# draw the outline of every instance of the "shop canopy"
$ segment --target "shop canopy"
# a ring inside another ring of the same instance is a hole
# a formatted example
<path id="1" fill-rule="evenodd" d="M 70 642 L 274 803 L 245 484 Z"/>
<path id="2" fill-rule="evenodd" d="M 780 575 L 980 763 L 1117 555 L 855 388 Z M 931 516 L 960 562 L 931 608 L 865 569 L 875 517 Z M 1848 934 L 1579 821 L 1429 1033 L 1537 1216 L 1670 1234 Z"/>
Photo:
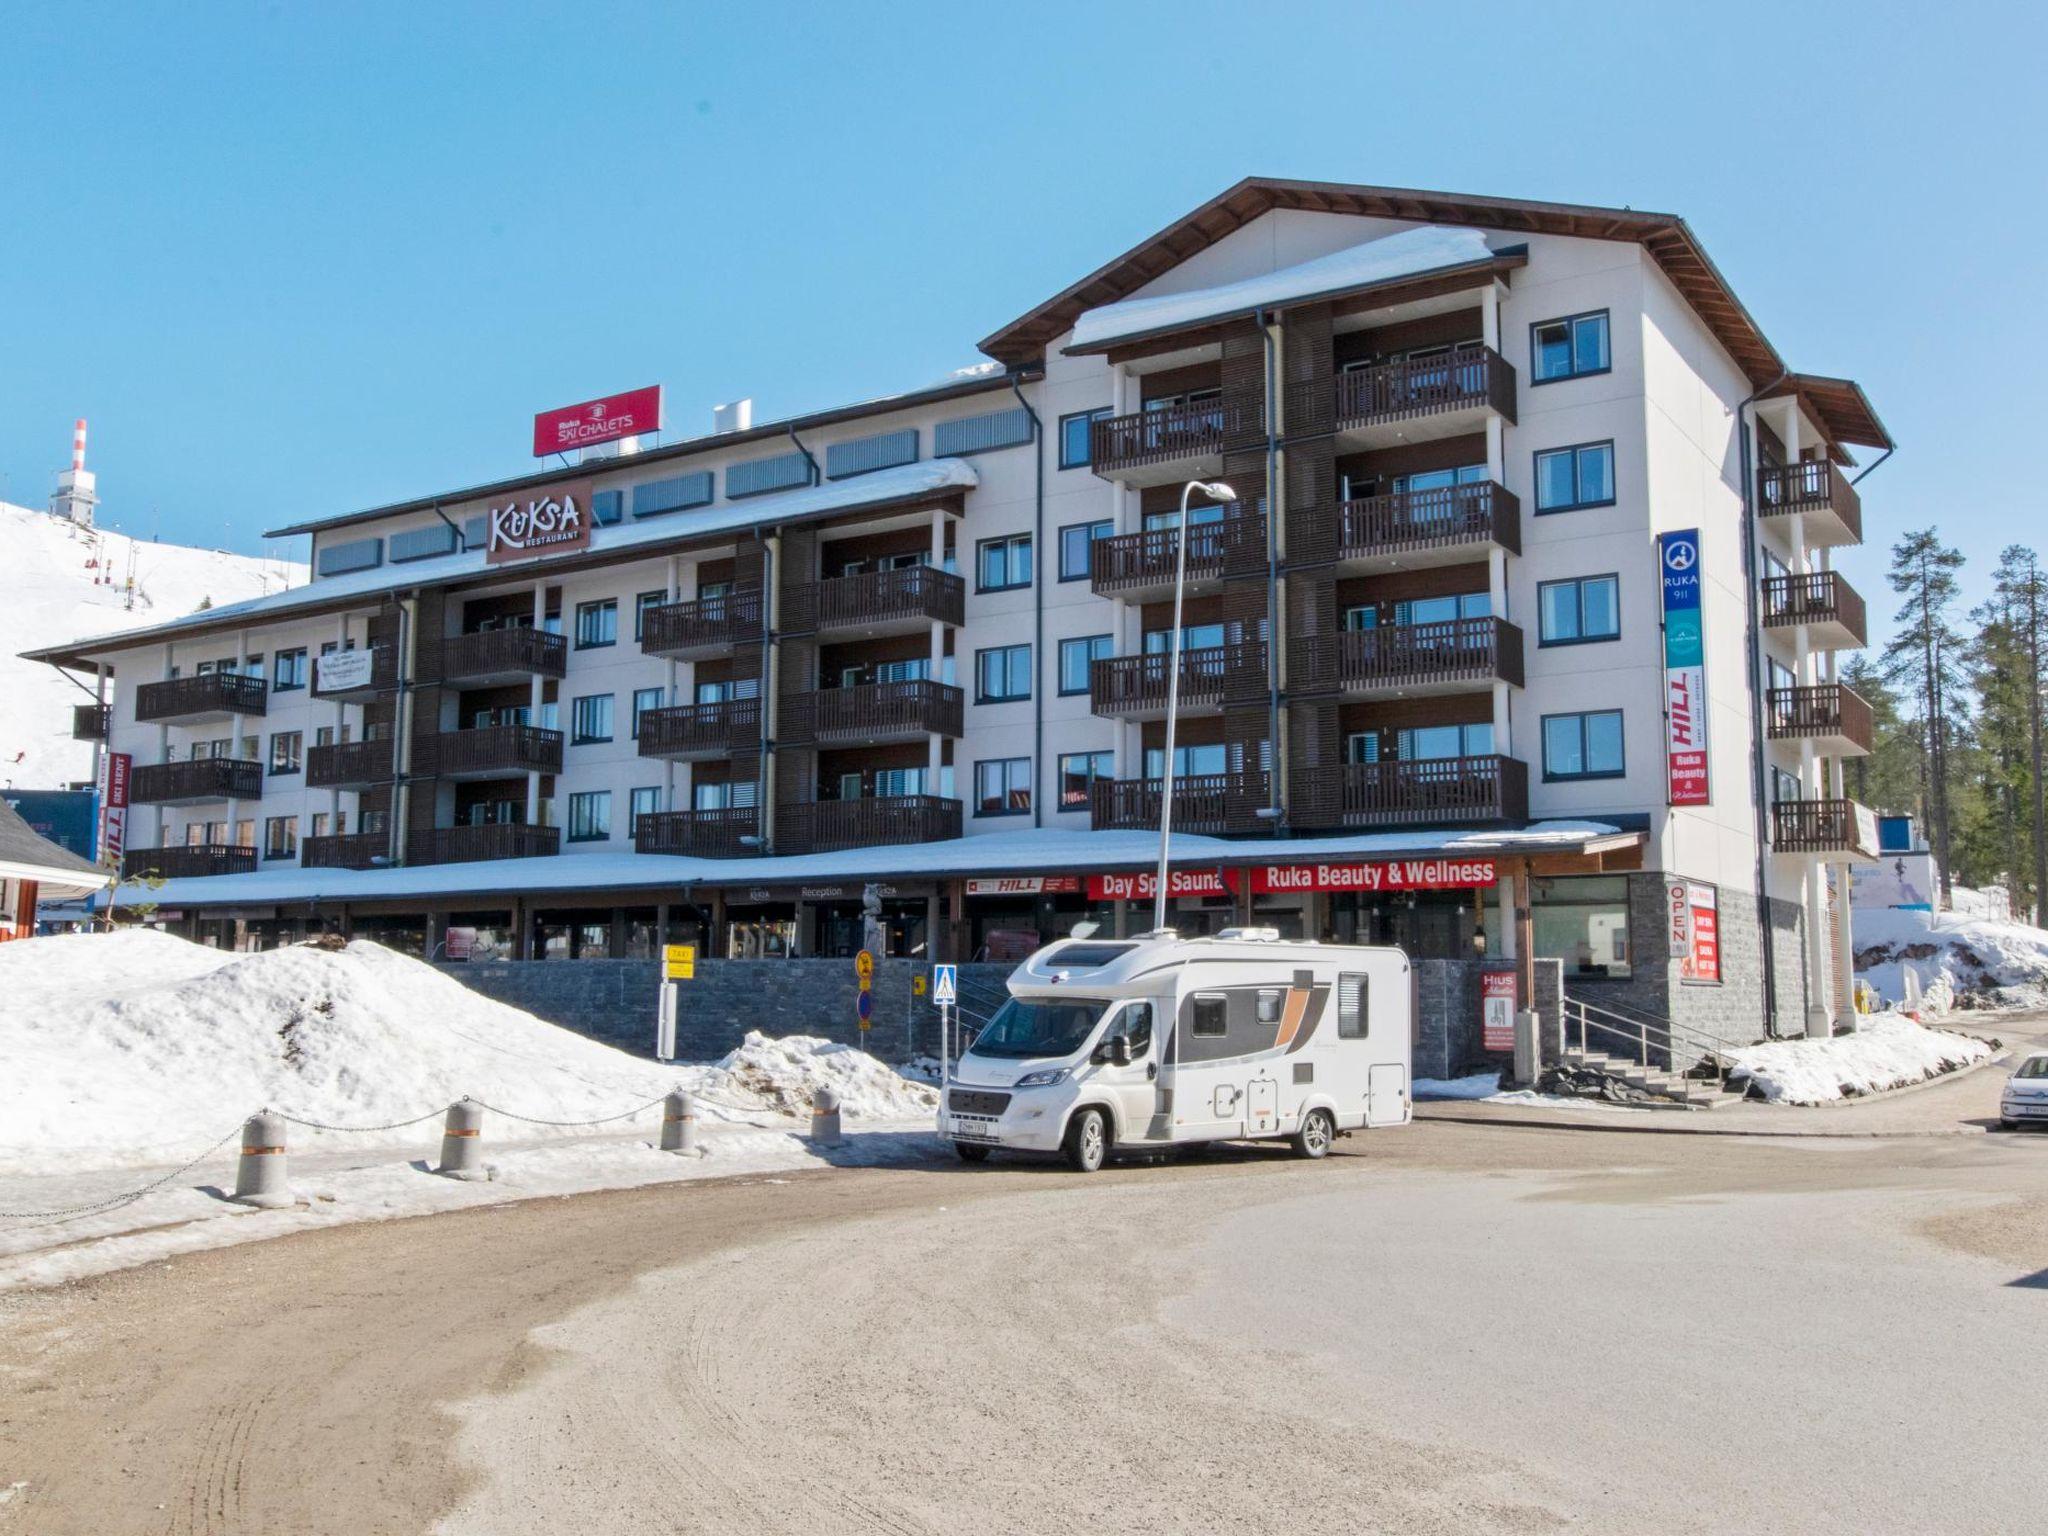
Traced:
<path id="1" fill-rule="evenodd" d="M 100 868 L 35 832 L 10 805 L 0 799 L 0 880 L 34 883 L 42 900 L 66 900 L 87 896 L 104 889 L 110 881 Z"/>

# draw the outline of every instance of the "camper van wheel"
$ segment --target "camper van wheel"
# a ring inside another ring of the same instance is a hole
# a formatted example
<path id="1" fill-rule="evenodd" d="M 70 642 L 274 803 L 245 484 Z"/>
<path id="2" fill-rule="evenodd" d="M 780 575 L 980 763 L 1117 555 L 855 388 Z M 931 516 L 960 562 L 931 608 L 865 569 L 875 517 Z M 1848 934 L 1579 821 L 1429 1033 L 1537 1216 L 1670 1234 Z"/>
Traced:
<path id="1" fill-rule="evenodd" d="M 1322 1108 L 1309 1111 L 1292 1141 L 1295 1151 L 1299 1156 L 1310 1159 L 1319 1159 L 1328 1155 L 1335 1130 L 1328 1112 Z"/>
<path id="2" fill-rule="evenodd" d="M 969 1163 L 980 1163 L 987 1160 L 991 1149 L 985 1145 L 971 1142 L 955 1141 L 954 1148 L 961 1161 Z"/>
<path id="3" fill-rule="evenodd" d="M 1065 1140 L 1065 1154 L 1070 1164 L 1077 1172 L 1091 1173 L 1101 1168 L 1106 1157 L 1107 1145 L 1106 1123 L 1101 1111 L 1092 1108 L 1080 1111 L 1070 1123 Z"/>

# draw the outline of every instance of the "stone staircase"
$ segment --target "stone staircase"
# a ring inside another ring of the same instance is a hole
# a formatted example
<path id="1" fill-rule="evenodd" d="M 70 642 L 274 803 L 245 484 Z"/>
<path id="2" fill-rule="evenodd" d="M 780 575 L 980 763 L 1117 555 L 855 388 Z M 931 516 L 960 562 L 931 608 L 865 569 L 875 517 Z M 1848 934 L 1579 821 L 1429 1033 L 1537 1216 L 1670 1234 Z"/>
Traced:
<path id="1" fill-rule="evenodd" d="M 1744 1099 L 1744 1086 L 1730 1083 L 1721 1073 L 1706 1079 L 1673 1072 L 1601 1052 L 1566 1047 L 1560 1054 L 1560 1065 L 1611 1080 L 1679 1108 L 1712 1109 Z"/>
<path id="2" fill-rule="evenodd" d="M 1728 1074 L 1731 1063 L 1718 1040 L 1663 1019 L 1625 1015 L 1565 996 L 1555 1046 L 1559 1067 L 1619 1084 L 1662 1105 L 1692 1109 L 1711 1109 L 1743 1100 L 1747 1085 L 1731 1085 Z M 1695 1061 L 1695 1067 L 1681 1071 L 1652 1064 L 1659 1057 L 1666 1061 Z"/>

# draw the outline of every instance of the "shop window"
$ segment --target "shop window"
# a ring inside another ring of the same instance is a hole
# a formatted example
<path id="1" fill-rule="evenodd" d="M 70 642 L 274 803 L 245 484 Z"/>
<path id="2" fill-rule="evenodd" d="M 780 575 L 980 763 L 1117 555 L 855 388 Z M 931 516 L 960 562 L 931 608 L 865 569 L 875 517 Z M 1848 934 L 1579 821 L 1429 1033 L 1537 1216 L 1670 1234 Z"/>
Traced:
<path id="1" fill-rule="evenodd" d="M 1628 881 L 1622 876 L 1541 877 L 1532 882 L 1533 953 L 1538 957 L 1562 960 L 1567 984 L 1573 979 L 1627 978 L 1632 975 L 1629 933 Z"/>

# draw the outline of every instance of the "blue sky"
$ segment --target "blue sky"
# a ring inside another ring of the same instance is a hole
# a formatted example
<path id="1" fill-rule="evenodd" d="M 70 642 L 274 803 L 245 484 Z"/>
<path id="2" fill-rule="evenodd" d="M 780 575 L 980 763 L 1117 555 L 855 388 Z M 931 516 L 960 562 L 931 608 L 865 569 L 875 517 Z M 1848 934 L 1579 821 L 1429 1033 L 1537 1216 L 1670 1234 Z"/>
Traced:
<path id="1" fill-rule="evenodd" d="M 1860 379 L 1903 447 L 1864 487 L 1868 546 L 1841 563 L 1886 618 L 1882 550 L 1901 529 L 1934 521 L 1973 558 L 1972 596 L 2000 546 L 2040 529 L 2042 479 L 2023 414 L 2040 401 L 2043 94 L 2033 73 L 2048 29 L 2029 8 L 1726 4 L 1704 7 L 1237 4 L 960 6 L 236 5 L 12 9 L 0 57 L 0 184 L 8 193 L 0 276 L 0 498 L 41 506 L 84 414 L 110 522 L 128 531 L 255 552 L 264 528 L 523 470 L 533 410 L 651 381 L 668 385 L 672 428 L 707 429 L 711 403 L 748 393 L 770 417 L 913 386 L 973 360 L 976 339 L 1246 173 L 1297 176 L 1614 204 L 1683 213 L 1794 367 Z"/>

